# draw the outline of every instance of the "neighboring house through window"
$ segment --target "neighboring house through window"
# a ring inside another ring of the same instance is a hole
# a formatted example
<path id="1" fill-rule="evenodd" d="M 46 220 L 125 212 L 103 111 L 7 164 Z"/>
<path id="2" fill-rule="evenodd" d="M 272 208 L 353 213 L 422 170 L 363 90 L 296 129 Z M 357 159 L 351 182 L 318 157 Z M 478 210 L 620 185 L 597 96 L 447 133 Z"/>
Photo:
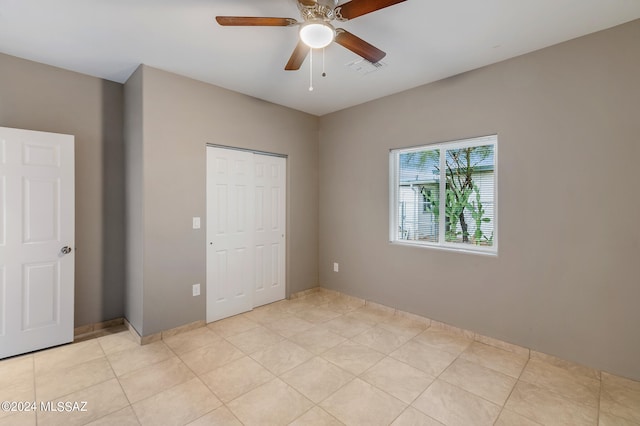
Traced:
<path id="1" fill-rule="evenodd" d="M 390 154 L 390 242 L 493 254 L 497 252 L 497 135 L 393 150 Z"/>

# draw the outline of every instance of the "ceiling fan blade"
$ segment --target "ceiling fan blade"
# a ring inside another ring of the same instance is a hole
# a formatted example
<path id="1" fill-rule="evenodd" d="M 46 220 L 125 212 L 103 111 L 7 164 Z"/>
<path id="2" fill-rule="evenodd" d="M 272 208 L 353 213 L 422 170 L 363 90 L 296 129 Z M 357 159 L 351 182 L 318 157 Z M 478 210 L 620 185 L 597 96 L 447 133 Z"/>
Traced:
<path id="1" fill-rule="evenodd" d="M 339 27 L 336 32 L 335 42 L 348 49 L 372 63 L 376 63 L 383 59 L 386 55 L 386 53 L 356 36 Z"/>
<path id="2" fill-rule="evenodd" d="M 352 19 L 405 1 L 407 0 L 351 0 L 351 1 L 340 6 L 335 10 L 339 10 L 339 14 L 345 19 Z"/>
<path id="3" fill-rule="evenodd" d="M 301 41 L 299 41 L 294 50 L 288 62 L 285 67 L 285 70 L 291 71 L 300 69 L 301 66 L 309 52 L 310 48 L 306 44 Z"/>
<path id="4" fill-rule="evenodd" d="M 298 23 L 295 19 L 289 18 L 261 17 L 251 17 L 229 16 L 216 16 L 216 21 L 222 26 L 288 26 L 295 25 Z"/>

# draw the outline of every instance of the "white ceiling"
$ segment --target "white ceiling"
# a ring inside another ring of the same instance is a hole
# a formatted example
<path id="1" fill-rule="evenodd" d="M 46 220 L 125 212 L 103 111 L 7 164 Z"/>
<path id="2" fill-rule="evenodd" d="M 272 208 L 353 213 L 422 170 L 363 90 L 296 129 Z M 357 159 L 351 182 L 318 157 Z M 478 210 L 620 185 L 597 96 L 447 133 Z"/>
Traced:
<path id="1" fill-rule="evenodd" d="M 219 15 L 290 17 L 301 20 L 294 0 L 0 0 L 0 52 L 123 83 L 141 63 L 203 81 L 312 114 L 321 115 L 424 84 L 636 19 L 640 18 L 640 0 L 410 0 L 337 25 L 353 33 L 386 52 L 385 67 L 364 75 L 345 65 L 360 58 L 335 43 L 326 48 L 326 77 L 322 79 L 321 51 L 314 54 L 314 92 L 309 92 L 309 57 L 299 71 L 283 71 L 297 41 L 297 27 L 221 27 L 213 19 Z"/>

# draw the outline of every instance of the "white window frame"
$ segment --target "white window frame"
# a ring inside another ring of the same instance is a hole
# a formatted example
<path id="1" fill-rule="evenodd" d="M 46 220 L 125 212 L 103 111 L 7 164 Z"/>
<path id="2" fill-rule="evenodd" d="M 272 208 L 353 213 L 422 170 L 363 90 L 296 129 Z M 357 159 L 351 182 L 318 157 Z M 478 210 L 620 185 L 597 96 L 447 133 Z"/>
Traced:
<path id="1" fill-rule="evenodd" d="M 460 140 L 421 145 L 416 147 L 395 149 L 390 150 L 389 163 L 390 200 L 389 205 L 389 240 L 391 244 L 439 249 L 459 252 L 497 256 L 498 249 L 498 135 L 484 136 Z M 439 220 L 439 242 L 404 240 L 398 239 L 399 219 L 398 207 L 399 203 L 399 162 L 400 154 L 428 150 L 440 149 L 440 197 L 440 211 L 445 212 L 445 198 L 441 195 L 445 193 L 446 185 L 446 154 L 446 150 L 479 146 L 494 145 L 494 179 L 493 242 L 492 246 L 486 246 L 445 242 L 445 234 L 446 220 Z"/>

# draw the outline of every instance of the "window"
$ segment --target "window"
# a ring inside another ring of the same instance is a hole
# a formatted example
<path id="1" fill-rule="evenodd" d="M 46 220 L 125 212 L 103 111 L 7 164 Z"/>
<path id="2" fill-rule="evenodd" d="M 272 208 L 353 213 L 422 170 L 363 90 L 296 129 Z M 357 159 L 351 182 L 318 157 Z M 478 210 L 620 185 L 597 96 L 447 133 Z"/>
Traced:
<path id="1" fill-rule="evenodd" d="M 391 150 L 390 155 L 390 242 L 493 254 L 497 253 L 497 135 L 403 149 Z"/>

